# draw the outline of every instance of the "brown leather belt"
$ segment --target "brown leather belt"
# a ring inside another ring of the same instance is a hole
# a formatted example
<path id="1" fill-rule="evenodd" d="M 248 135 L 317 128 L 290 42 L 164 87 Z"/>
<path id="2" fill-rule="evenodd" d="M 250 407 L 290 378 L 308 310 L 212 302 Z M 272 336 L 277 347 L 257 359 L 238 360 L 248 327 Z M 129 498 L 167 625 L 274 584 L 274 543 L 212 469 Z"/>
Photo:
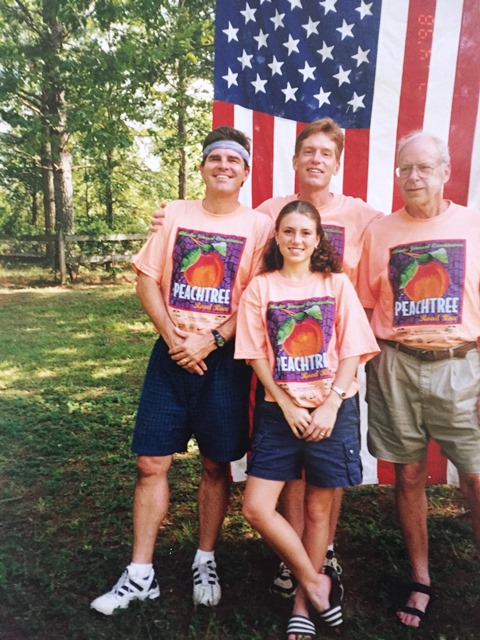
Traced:
<path id="1" fill-rule="evenodd" d="M 478 347 L 477 342 L 474 341 L 465 343 L 455 348 L 431 350 L 421 349 L 406 346 L 405 344 L 389 340 L 378 339 L 378 343 L 383 343 L 401 352 L 423 361 L 433 362 L 451 358 L 465 358 L 467 353 Z"/>

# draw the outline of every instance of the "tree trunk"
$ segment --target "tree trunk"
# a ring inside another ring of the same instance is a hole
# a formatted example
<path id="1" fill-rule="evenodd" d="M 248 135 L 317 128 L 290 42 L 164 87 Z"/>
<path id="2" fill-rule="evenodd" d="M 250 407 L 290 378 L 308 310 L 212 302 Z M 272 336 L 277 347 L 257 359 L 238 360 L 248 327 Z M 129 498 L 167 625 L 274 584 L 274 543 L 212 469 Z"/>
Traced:
<path id="1" fill-rule="evenodd" d="M 51 155 L 51 148 L 50 141 L 45 137 L 42 147 L 41 154 L 41 166 L 42 186 L 43 200 L 45 235 L 52 235 L 55 231 L 55 222 L 56 218 L 55 209 L 55 197 L 54 190 L 53 169 Z M 53 260 L 55 253 L 55 242 L 49 242 L 46 246 L 46 256 Z"/>
<path id="2" fill-rule="evenodd" d="M 185 199 L 186 195 L 186 181 L 187 177 L 186 158 L 186 154 L 185 147 L 179 147 L 179 165 L 178 178 L 179 184 L 178 195 L 179 199 Z"/>
<path id="3" fill-rule="evenodd" d="M 37 190 L 34 186 L 31 189 L 31 223 L 33 226 L 37 226 L 38 220 L 38 209 L 37 194 Z"/>
<path id="4" fill-rule="evenodd" d="M 106 217 L 106 221 L 107 225 L 111 228 L 113 227 L 113 195 L 112 185 L 113 163 L 113 155 L 111 150 L 108 150 L 106 154 L 106 169 L 107 167 L 105 189 L 104 193 L 105 197 Z"/>
<path id="5" fill-rule="evenodd" d="M 56 221 L 62 228 L 66 234 L 74 233 L 73 195 L 73 188 L 71 164 L 71 155 L 67 145 L 67 134 L 60 127 L 53 131 L 52 144 L 52 154 L 54 173 L 54 184 L 56 217 Z"/>
<path id="6" fill-rule="evenodd" d="M 179 195 L 179 199 L 185 199 L 187 187 L 187 169 L 186 146 L 186 106 L 184 100 L 186 90 L 185 73 L 181 59 L 178 66 L 178 85 L 177 89 L 178 99 L 178 109 L 177 130 L 179 145 L 178 151 L 179 155 L 179 160 L 178 179 L 179 187 L 178 191 Z"/>
<path id="7" fill-rule="evenodd" d="M 42 0 L 42 15 L 44 23 L 47 28 L 42 44 L 44 51 L 43 78 L 44 87 L 43 96 L 46 123 L 49 129 L 49 137 L 51 144 L 51 151 L 56 219 L 56 223 L 62 228 L 65 233 L 73 233 L 74 229 L 73 198 L 73 187 L 71 165 L 71 156 L 68 145 L 67 118 L 64 87 L 60 69 L 60 58 L 64 44 L 64 28 L 59 16 L 61 4 L 58 0 Z"/>

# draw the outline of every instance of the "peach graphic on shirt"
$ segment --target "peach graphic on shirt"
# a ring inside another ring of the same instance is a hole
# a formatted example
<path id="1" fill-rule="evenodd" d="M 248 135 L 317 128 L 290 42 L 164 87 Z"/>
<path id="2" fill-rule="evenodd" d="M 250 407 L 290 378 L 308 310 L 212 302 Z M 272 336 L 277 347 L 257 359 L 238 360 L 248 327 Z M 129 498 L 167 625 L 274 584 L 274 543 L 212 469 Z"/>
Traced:
<path id="1" fill-rule="evenodd" d="M 181 266 L 181 270 L 188 285 L 193 286 L 215 288 L 219 287 L 224 278 L 225 272 L 224 264 L 222 258 L 226 256 L 226 243 L 222 242 L 210 244 L 201 244 L 197 241 L 198 246 L 188 251 L 182 259 Z"/>
<path id="2" fill-rule="evenodd" d="M 405 295 L 411 300 L 415 302 L 430 298 L 440 298 L 444 296 L 450 285 L 450 277 L 447 268 L 443 265 L 448 263 L 448 256 L 445 249 L 439 249 L 428 253 L 423 253 L 419 254 L 411 253 L 406 253 L 414 259 L 406 265 L 400 274 L 400 287 L 404 289 Z"/>
<path id="3" fill-rule="evenodd" d="M 324 337 L 322 328 L 318 321 L 322 320 L 322 315 L 319 306 L 313 306 L 305 312 L 299 312 L 294 314 L 280 325 L 277 336 L 278 343 L 282 345 L 283 349 L 288 356 L 295 357 L 303 357 L 320 352 L 324 344 Z"/>

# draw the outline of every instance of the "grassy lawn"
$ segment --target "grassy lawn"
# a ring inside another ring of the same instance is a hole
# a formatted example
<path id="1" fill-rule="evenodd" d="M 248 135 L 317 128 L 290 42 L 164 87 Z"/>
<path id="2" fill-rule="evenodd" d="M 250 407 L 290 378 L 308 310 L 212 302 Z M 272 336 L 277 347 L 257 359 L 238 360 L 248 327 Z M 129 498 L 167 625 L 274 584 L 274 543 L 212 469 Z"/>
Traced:
<path id="1" fill-rule="evenodd" d="M 155 338 L 150 325 L 135 296 L 131 283 L 113 285 L 27 288 L 24 281 L 21 289 L 4 285 L 0 290 L 0 636 L 4 640 L 214 640 L 275 640 L 283 637 L 289 610 L 288 603 L 269 594 L 268 585 L 276 564 L 273 554 L 244 521 L 240 513 L 242 484 L 233 486 L 231 506 L 216 553 L 225 597 L 213 611 L 192 606 L 190 566 L 196 546 L 196 513 L 195 498 L 199 464 L 195 446 L 175 460 L 171 476 L 172 500 L 170 515 L 159 536 L 154 561 L 163 596 L 157 601 L 132 605 L 128 610 L 108 618 L 90 612 L 89 602 L 114 583 L 129 560 L 131 536 L 131 498 L 135 477 L 135 460 L 129 450 L 131 432 L 147 358 Z M 480 580 L 479 564 L 474 555 L 469 517 L 457 488 L 437 487 L 430 489 L 430 528 L 432 575 L 440 594 L 433 605 L 428 627 L 414 632 L 396 624 L 393 613 L 408 575 L 403 546 L 396 524 L 391 487 L 366 487 L 347 492 L 337 543 L 346 589 L 345 624 L 340 632 L 322 631 L 319 637 L 358 640 L 434 639 L 439 640 L 480 640 L 480 616 L 477 609 Z"/>

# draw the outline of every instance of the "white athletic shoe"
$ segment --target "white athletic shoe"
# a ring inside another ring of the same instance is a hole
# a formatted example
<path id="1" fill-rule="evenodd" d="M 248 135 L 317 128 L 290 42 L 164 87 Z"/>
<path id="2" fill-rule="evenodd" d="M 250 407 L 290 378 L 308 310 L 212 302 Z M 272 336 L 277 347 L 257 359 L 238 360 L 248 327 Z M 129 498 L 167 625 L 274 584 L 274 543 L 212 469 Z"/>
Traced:
<path id="1" fill-rule="evenodd" d="M 221 588 L 216 568 L 216 564 L 212 559 L 204 563 L 193 563 L 192 567 L 193 575 L 193 601 L 195 605 L 200 604 L 206 606 L 216 606 L 219 602 L 221 598 Z"/>
<path id="2" fill-rule="evenodd" d="M 155 599 L 160 596 L 160 591 L 153 568 L 145 578 L 131 577 L 127 567 L 121 576 L 119 580 L 111 590 L 97 598 L 91 603 L 90 608 L 95 610 L 105 615 L 112 615 L 116 609 L 126 609 L 132 600 L 139 599 L 137 600 Z"/>
<path id="3" fill-rule="evenodd" d="M 285 564 L 284 562 L 280 562 L 277 572 L 270 587 L 271 592 L 284 598 L 289 599 L 295 596 L 297 586 L 297 582 L 290 570 Z"/>
<path id="4" fill-rule="evenodd" d="M 339 576 L 342 574 L 342 568 L 339 564 L 336 557 L 335 552 L 332 550 L 328 550 L 324 561 L 324 565 L 322 566 L 331 566 L 336 572 Z"/>

